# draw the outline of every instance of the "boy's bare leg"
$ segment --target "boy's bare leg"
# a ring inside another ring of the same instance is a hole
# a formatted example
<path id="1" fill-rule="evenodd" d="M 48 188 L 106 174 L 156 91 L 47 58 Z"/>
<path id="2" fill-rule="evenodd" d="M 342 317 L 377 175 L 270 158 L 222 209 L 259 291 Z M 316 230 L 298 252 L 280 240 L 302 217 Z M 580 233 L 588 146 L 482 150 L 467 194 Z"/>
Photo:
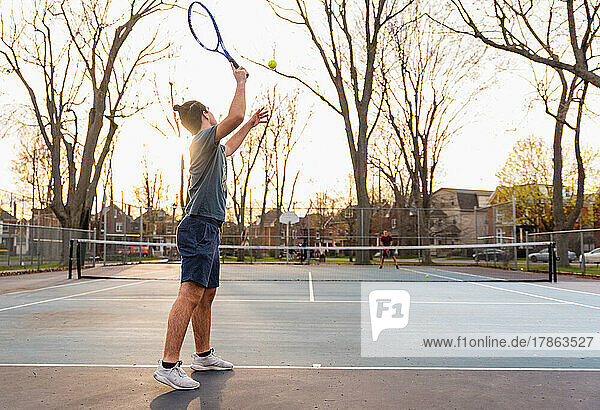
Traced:
<path id="1" fill-rule="evenodd" d="M 207 288 L 204 292 L 203 296 L 200 302 L 193 312 L 192 317 L 192 323 L 196 353 L 200 353 L 207 352 L 210 348 L 211 313 L 212 303 L 215 297 L 217 288 Z"/>
<path id="2" fill-rule="evenodd" d="M 233 364 L 225 360 L 214 354 L 213 350 L 210 343 L 212 303 L 216 294 L 216 288 L 208 288 L 205 291 L 202 299 L 192 314 L 192 325 L 194 333 L 194 337 L 196 353 L 192 355 L 193 363 L 192 361 L 191 368 L 196 371 L 217 370 L 229 370 L 233 369 Z"/>
<path id="3" fill-rule="evenodd" d="M 180 286 L 177 298 L 173 304 L 169 314 L 163 358 L 163 362 L 172 363 L 179 361 L 181 347 L 193 312 L 203 298 L 205 288 L 194 282 L 183 282 Z"/>

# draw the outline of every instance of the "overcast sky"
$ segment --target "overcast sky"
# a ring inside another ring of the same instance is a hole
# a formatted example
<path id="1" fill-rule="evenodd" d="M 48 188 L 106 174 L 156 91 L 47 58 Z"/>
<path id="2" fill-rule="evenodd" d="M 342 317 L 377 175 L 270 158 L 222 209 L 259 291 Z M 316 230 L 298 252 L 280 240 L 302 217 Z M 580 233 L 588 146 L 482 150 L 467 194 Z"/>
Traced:
<path id="1" fill-rule="evenodd" d="M 536 94 L 527 80 L 531 71 L 528 64 L 516 57 L 503 58 L 509 61 L 507 70 L 496 74 L 494 86 L 480 94 L 476 104 L 463 117 L 464 127 L 443 152 L 435 187 L 445 187 L 494 190 L 496 184 L 495 174 L 505 161 L 516 140 L 532 134 L 552 141 L 553 123 L 544 113 L 540 104 L 531 104 Z M 206 4 L 213 11 L 221 29 L 226 44 L 235 57 L 247 56 L 265 63 L 275 56 L 281 71 L 296 74 L 306 72 L 318 80 L 325 93 L 333 91 L 323 74 L 318 56 L 311 51 L 305 34 L 278 20 L 262 0 L 206 0 Z M 290 163 L 291 170 L 302 169 L 296 194 L 301 206 L 309 196 L 322 191 L 346 196 L 352 170 L 341 118 L 325 105 L 300 88 L 302 106 L 314 112 Z M 171 34 L 179 56 L 162 61 L 151 73 L 166 88 L 170 77 L 178 90 L 189 89 L 179 100 L 196 99 L 204 102 L 218 115 L 226 115 L 233 93 L 235 84 L 226 61 L 222 56 L 207 52 L 194 42 L 187 28 L 187 12 L 178 8 L 162 19 L 160 24 Z M 123 124 L 120 130 L 113 161 L 115 191 L 119 200 L 123 190 L 126 202 L 135 203 L 134 188 L 141 185 L 140 166 L 145 150 L 153 167 L 161 169 L 173 199 L 179 185 L 179 159 L 182 153 L 188 157 L 188 140 L 171 136 L 166 138 L 151 127 L 150 123 L 163 124 L 161 111 L 156 107 L 147 111 L 143 116 Z M 239 58 L 251 73 L 247 87 L 248 106 L 252 108 L 254 99 L 275 83 L 281 91 L 295 89 L 298 85 Z M 0 140 L 0 188 L 14 191 L 17 181 L 10 168 L 17 148 L 16 136 Z M 10 105 L 25 97 L 21 85 L 13 78 L 3 76 L 1 102 Z M 581 140 L 589 144 L 598 138 L 599 121 L 587 118 Z M 494 63 L 482 65 L 481 78 L 492 77 Z M 259 168 L 255 174 L 257 183 L 261 177 Z M 252 197 L 258 203 L 258 187 Z M 186 7 L 189 2 L 179 2 Z"/>

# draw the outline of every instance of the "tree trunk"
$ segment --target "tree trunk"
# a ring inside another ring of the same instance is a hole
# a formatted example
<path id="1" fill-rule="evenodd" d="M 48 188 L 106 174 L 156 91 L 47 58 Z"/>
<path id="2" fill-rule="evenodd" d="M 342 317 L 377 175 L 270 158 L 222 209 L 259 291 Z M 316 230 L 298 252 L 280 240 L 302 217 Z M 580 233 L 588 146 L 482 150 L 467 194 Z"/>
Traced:
<path id="1" fill-rule="evenodd" d="M 366 156 L 365 160 L 362 164 L 360 158 L 356 167 L 354 168 L 355 180 L 357 191 L 358 210 L 357 217 L 356 232 L 359 246 L 370 246 L 370 235 L 371 215 L 372 211 L 370 207 L 370 203 L 368 194 L 366 176 Z M 366 265 L 370 264 L 371 255 L 369 251 L 359 251 L 357 254 L 356 264 L 362 265 Z"/>
<path id="2" fill-rule="evenodd" d="M 562 174 L 563 170 L 562 145 L 562 139 L 569 107 L 574 95 L 576 83 L 574 78 L 569 88 L 563 74 L 559 72 L 562 84 L 562 92 L 559 105 L 555 119 L 555 127 L 553 147 L 553 163 L 554 167 L 553 172 L 552 212 L 556 231 L 562 231 L 572 229 L 580 213 L 583 204 L 585 172 L 584 171 L 580 153 L 579 138 L 579 133 L 583 101 L 580 102 L 580 107 L 577 119 L 577 123 L 575 139 L 575 144 L 578 166 L 578 176 L 577 197 L 575 205 L 568 215 L 565 211 L 564 200 L 564 187 Z M 557 234 L 555 237 L 558 260 L 556 264 L 560 267 L 569 267 L 570 263 L 568 257 L 568 236 L 563 234 Z"/>
<path id="3" fill-rule="evenodd" d="M 425 190 L 422 194 L 422 214 L 420 219 L 421 225 L 419 230 L 421 237 L 421 246 L 427 246 L 431 244 L 429 229 L 430 225 L 431 199 L 431 195 L 427 188 L 422 188 Z M 422 250 L 422 264 L 432 264 L 431 250 Z"/>
<path id="4" fill-rule="evenodd" d="M 279 240 L 277 246 L 281 246 L 286 244 L 282 243 L 281 226 L 280 218 L 281 214 L 281 207 L 277 205 L 277 211 L 275 224 L 276 228 L 276 236 Z M 281 258 L 281 252 L 277 252 L 276 255 L 277 259 Z M 286 251 L 287 253 L 287 248 Z"/>

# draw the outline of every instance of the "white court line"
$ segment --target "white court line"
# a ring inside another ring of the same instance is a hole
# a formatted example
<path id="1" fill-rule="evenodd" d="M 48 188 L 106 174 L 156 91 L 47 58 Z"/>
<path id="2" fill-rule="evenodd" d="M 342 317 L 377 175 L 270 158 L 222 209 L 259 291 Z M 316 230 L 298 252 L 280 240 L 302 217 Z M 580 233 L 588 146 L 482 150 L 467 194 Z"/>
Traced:
<path id="1" fill-rule="evenodd" d="M 434 268 L 429 268 L 438 271 L 451 273 L 461 275 L 469 276 L 477 278 L 483 278 L 492 280 L 496 280 L 496 278 L 490 277 L 489 276 L 472 274 L 461 272 L 452 271 L 444 269 Z M 455 281 L 464 282 L 469 280 L 467 280 L 444 276 L 439 276 L 447 279 L 451 279 Z M 419 271 L 415 270 L 415 272 L 421 272 L 427 274 L 432 274 L 428 271 Z"/>
<path id="2" fill-rule="evenodd" d="M 564 368 L 556 367 L 552 368 L 538 367 L 462 367 L 440 366 L 431 367 L 421 366 L 333 366 L 323 366 L 319 367 L 311 366 L 259 365 L 243 365 L 239 366 L 234 366 L 234 371 L 237 369 L 255 369 L 294 370 L 298 369 L 323 370 L 416 370 L 420 371 L 427 370 L 460 371 L 517 371 L 568 372 L 600 372 L 600 369 L 594 368 Z M 69 368 L 78 367 L 101 368 L 107 367 L 114 368 L 156 368 L 157 364 L 97 364 L 75 363 L 0 363 L 0 367 L 62 367 Z M 181 367 L 190 367 L 186 365 Z"/>
<path id="3" fill-rule="evenodd" d="M 534 286 L 545 288 L 553 290 L 559 290 L 584 294 L 596 296 L 600 296 L 600 293 L 596 293 L 569 289 L 557 287 L 551 287 L 549 286 L 523 282 L 529 285 Z"/>
<path id="4" fill-rule="evenodd" d="M 538 295 L 526 292 L 503 288 L 483 283 L 475 282 L 465 282 L 477 286 L 487 287 L 492 289 L 501 290 L 507 292 L 519 294 L 542 299 L 549 300 L 582 307 L 588 308 L 596 310 L 600 310 L 599 306 L 588 305 L 580 303 L 569 301 L 563 300 L 561 299 Z M 461 272 L 450 271 L 446 271 L 453 273 L 459 273 Z M 437 270 L 439 269 L 433 268 Z"/>
<path id="5" fill-rule="evenodd" d="M 509 281 L 503 281 L 493 277 L 482 275 L 473 274 L 462 272 L 458 272 L 444 269 L 434 268 L 429 268 L 431 269 L 443 272 L 446 272 L 456 274 L 469 276 L 477 278 L 484 278 L 488 279 L 492 281 L 497 281 L 509 283 Z M 468 282 L 469 280 L 453 278 L 444 276 L 439 276 L 444 278 L 462 282 Z M 415 270 L 415 272 L 427 273 L 426 272 L 428 271 L 419 271 Z M 523 283 L 532 284 L 525 282 L 521 282 Z M 542 285 L 538 285 L 536 286 L 540 286 Z"/>
<path id="6" fill-rule="evenodd" d="M 358 303 L 368 303 L 368 301 L 356 300 L 321 300 L 317 301 L 313 300 L 291 299 L 216 299 L 214 303 L 226 302 L 239 303 L 254 302 L 263 303 L 261 302 L 272 303 Z M 494 302 L 484 301 L 480 302 L 474 301 L 412 301 L 411 304 L 437 304 L 482 305 L 561 305 L 566 304 L 563 302 Z M 123 301 L 130 302 L 134 301 L 145 302 L 153 302 L 157 301 L 170 302 L 176 298 L 172 298 L 81 298 L 71 299 L 71 301 Z"/>
<path id="7" fill-rule="evenodd" d="M 310 302 L 314 302 L 314 293 L 312 277 L 312 274 L 309 270 L 308 274 L 309 280 L 309 300 Z"/>
<path id="8" fill-rule="evenodd" d="M 70 283 L 50 286 L 36 289 L 25 290 L 14 292 L 9 292 L 1 294 L 0 295 L 0 296 L 13 295 L 29 292 L 36 292 L 38 291 L 50 289 L 63 287 L 72 286 L 90 283 L 101 281 L 103 279 L 94 279 L 96 280 L 83 281 L 79 281 L 74 283 Z"/>
<path id="9" fill-rule="evenodd" d="M 577 302 L 567 301 L 560 299 L 548 297 L 520 291 L 509 289 L 502 288 L 481 283 L 472 283 L 475 285 L 481 286 L 513 293 L 515 293 L 542 299 L 554 301 L 563 303 L 592 309 L 596 310 L 600 310 L 600 306 L 595 306 L 578 303 Z"/>
<path id="10" fill-rule="evenodd" d="M 398 269 L 406 271 L 418 273 L 427 276 L 433 276 L 437 277 L 454 281 L 463 282 L 464 282 L 464 280 L 451 277 L 432 273 L 431 272 L 421 271 L 413 269 L 405 268 L 401 267 Z"/>
<path id="11" fill-rule="evenodd" d="M 11 306 L 3 308 L 0 308 L 0 312 L 16 309 L 18 308 L 31 306 L 61 300 L 74 298 L 74 297 L 86 295 L 114 289 L 135 285 L 135 284 L 147 282 L 148 281 L 139 281 L 137 282 L 124 284 L 107 288 L 90 291 L 66 296 L 48 299 L 19 305 Z"/>

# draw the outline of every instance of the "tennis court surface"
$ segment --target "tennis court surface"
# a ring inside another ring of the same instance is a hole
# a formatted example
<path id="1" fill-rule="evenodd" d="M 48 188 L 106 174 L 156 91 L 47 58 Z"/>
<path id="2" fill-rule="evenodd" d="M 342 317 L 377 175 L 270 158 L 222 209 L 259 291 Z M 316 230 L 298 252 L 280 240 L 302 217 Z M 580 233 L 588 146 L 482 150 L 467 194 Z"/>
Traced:
<path id="1" fill-rule="evenodd" d="M 153 381 L 152 372 L 161 356 L 167 316 L 179 286 L 177 280 L 156 280 L 161 273 L 168 277 L 178 270 L 178 262 L 85 267 L 80 270 L 87 275 L 97 268 L 100 278 L 110 271 L 130 279 L 67 278 L 67 272 L 44 273 L 0 278 L 0 343 L 3 347 L 1 368 L 2 408 L 78 407 L 91 408 L 134 407 L 167 408 L 411 408 L 438 407 L 467 408 L 528 406 L 534 408 L 598 408 L 600 404 L 600 351 L 583 348 L 522 350 L 486 349 L 479 351 L 426 351 L 424 346 L 401 346 L 401 341 L 457 335 L 501 335 L 573 337 L 577 335 L 600 338 L 600 281 L 560 276 L 558 282 L 511 281 L 505 276 L 512 270 L 487 266 L 400 266 L 410 275 L 426 279 L 403 281 L 397 276 L 402 270 L 387 262 L 383 268 L 313 262 L 309 265 L 230 263 L 222 265 L 224 277 L 229 269 L 244 269 L 245 278 L 223 280 L 213 307 L 212 345 L 220 356 L 236 364 L 232 372 L 191 374 L 202 385 L 198 390 L 179 392 Z M 383 351 L 371 350 L 370 327 L 373 323 L 368 296 L 370 290 L 402 290 L 410 294 L 410 316 L 406 327 L 383 329 L 376 344 L 382 342 Z M 189 365 L 193 342 L 190 328 L 182 350 L 183 365 Z M 477 269 L 494 280 L 464 280 Z M 297 269 L 293 280 L 271 280 L 270 275 L 284 276 Z M 319 280 L 322 271 L 328 275 L 335 280 Z M 449 279 L 443 281 L 429 280 L 436 275 Z M 503 271 L 503 277 L 494 277 L 493 271 Z"/>

